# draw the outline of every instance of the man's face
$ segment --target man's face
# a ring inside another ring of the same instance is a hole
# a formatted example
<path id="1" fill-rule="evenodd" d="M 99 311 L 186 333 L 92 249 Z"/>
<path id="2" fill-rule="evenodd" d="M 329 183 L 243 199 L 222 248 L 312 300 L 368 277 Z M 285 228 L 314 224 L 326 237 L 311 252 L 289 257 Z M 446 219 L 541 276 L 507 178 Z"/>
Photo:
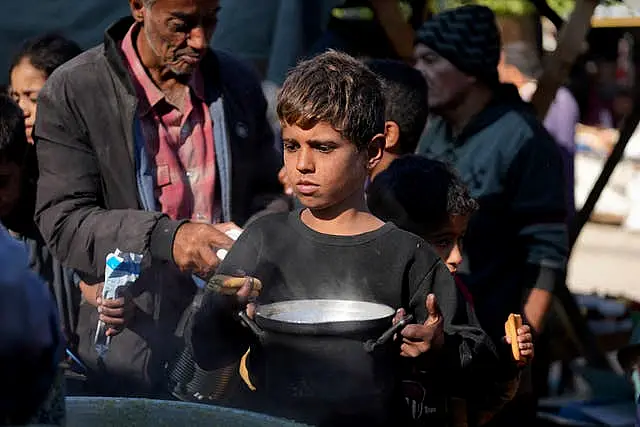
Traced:
<path id="1" fill-rule="evenodd" d="M 462 241 L 467 229 L 469 219 L 469 215 L 454 215 L 450 217 L 448 224 L 436 233 L 429 236 L 425 236 L 428 242 L 446 265 L 450 272 L 456 273 L 459 266 L 462 262 Z"/>
<path id="2" fill-rule="evenodd" d="M 384 136 L 380 135 L 375 140 L 378 145 L 377 149 L 367 150 L 358 150 L 354 143 L 346 140 L 328 123 L 321 122 L 307 130 L 294 126 L 283 125 L 282 132 L 284 151 L 284 163 L 288 182 L 301 203 L 307 207 L 319 211 L 349 206 L 353 202 L 364 197 L 364 185 L 370 169 L 379 161 L 384 143 Z"/>
<path id="3" fill-rule="evenodd" d="M 140 10 L 142 17 L 143 30 L 148 46 L 155 56 L 158 63 L 161 67 L 169 70 L 177 76 L 190 76 L 206 52 L 217 23 L 217 15 L 219 8 L 219 0 L 157 0 L 150 8 L 144 7 Z"/>
<path id="4" fill-rule="evenodd" d="M 449 61 L 428 47 L 422 44 L 417 44 L 414 50 L 415 68 L 423 74 L 428 86 L 428 103 L 431 110 L 437 112 L 454 108 L 463 100 L 471 86 L 475 82 L 474 78 L 463 73 L 459 70 Z"/>
<path id="5" fill-rule="evenodd" d="M 6 217 L 8 215 L 13 211 L 19 202 L 21 187 L 21 168 L 17 163 L 9 161 L 0 161 L 0 218 Z"/>

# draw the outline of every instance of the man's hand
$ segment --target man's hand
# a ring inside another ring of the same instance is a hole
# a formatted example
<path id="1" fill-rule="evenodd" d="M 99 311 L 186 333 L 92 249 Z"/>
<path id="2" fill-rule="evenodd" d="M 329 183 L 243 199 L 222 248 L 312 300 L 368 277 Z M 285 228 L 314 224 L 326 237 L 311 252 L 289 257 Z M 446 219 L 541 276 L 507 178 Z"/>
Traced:
<path id="1" fill-rule="evenodd" d="M 211 224 L 199 223 L 186 223 L 179 227 L 174 238 L 173 249 L 173 258 L 176 265 L 181 271 L 189 271 L 203 278 L 207 278 L 214 273 L 220 262 L 219 258 L 216 255 L 216 251 L 220 249 L 229 250 L 234 242 L 231 238 Z"/>
<path id="2" fill-rule="evenodd" d="M 400 334 L 403 340 L 401 347 L 401 356 L 414 358 L 426 353 L 433 348 L 437 349 L 441 348 L 444 343 L 443 317 L 437 304 L 437 300 L 434 294 L 429 294 L 425 302 L 428 314 L 428 317 L 424 324 L 411 324 L 404 327 Z M 399 309 L 394 318 L 394 324 L 401 319 L 406 316 L 405 309 Z"/>
<path id="3" fill-rule="evenodd" d="M 517 329 L 517 340 L 519 344 L 521 359 L 518 363 L 519 366 L 524 366 L 530 364 L 533 359 L 534 355 L 534 349 L 533 338 L 531 332 L 531 327 L 528 325 L 524 325 Z M 504 340 L 507 344 L 511 345 L 511 338 L 505 335 Z"/>
<path id="4" fill-rule="evenodd" d="M 102 296 L 103 284 L 98 284 L 96 291 L 96 302 L 100 320 L 104 322 L 108 327 L 106 334 L 108 336 L 114 336 L 120 333 L 131 319 L 134 312 L 135 305 L 132 300 L 131 294 L 125 289 L 121 297 L 114 299 L 104 299 Z"/>

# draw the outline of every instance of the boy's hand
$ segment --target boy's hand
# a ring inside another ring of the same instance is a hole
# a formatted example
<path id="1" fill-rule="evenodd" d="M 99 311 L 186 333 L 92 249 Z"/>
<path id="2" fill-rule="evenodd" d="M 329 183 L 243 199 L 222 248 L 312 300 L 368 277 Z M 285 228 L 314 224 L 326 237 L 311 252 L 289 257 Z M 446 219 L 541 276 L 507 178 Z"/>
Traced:
<path id="1" fill-rule="evenodd" d="M 531 332 L 531 327 L 528 325 L 524 325 L 517 329 L 517 340 L 519 344 L 521 359 L 518 363 L 519 366 L 525 366 L 531 363 L 534 356 L 534 349 L 533 338 Z M 511 345 L 511 338 L 505 335 L 504 340 L 507 344 Z"/>
<path id="2" fill-rule="evenodd" d="M 443 317 L 437 304 L 437 300 L 434 294 L 429 294 L 425 302 L 428 315 L 428 317 L 424 324 L 411 324 L 404 327 L 400 334 L 403 338 L 403 342 L 401 346 L 401 356 L 406 357 L 414 358 L 426 353 L 433 348 L 438 349 L 442 347 L 444 340 Z M 399 309 L 393 320 L 394 324 L 406 315 L 404 309 Z"/>
<path id="3" fill-rule="evenodd" d="M 107 336 L 114 336 L 122 332 L 133 315 L 135 306 L 132 300 L 131 294 L 125 289 L 121 297 L 114 299 L 103 299 L 102 294 L 103 284 L 99 284 L 97 288 L 96 302 L 100 320 L 104 322 L 108 327 L 106 332 Z"/>

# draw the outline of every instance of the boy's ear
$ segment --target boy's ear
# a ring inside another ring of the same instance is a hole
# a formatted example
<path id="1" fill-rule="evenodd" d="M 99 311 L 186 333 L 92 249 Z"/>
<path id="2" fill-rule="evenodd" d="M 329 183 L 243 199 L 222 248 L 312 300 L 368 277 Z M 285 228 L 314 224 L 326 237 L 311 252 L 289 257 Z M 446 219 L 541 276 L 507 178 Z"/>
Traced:
<path id="1" fill-rule="evenodd" d="M 367 166 L 369 170 L 373 169 L 380 161 L 382 159 L 384 152 L 386 143 L 386 139 L 384 134 L 376 134 L 368 145 L 367 150 Z"/>
<path id="2" fill-rule="evenodd" d="M 390 152 L 394 153 L 399 149 L 400 129 L 397 123 L 393 121 L 385 121 L 385 145 L 384 150 Z"/>

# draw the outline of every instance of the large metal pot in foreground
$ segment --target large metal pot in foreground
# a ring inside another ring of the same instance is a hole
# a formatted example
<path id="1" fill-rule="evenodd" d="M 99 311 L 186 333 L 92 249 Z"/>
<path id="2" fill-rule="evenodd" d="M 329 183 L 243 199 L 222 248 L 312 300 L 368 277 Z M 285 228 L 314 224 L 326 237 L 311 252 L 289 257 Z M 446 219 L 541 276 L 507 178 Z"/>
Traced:
<path id="1" fill-rule="evenodd" d="M 248 368 L 257 388 L 255 396 L 266 406 L 258 409 L 280 416 L 320 425 L 387 425 L 387 419 L 402 411 L 403 400 L 398 399 L 399 369 L 399 349 L 392 336 L 412 319 L 407 317 L 392 327 L 395 310 L 385 305 L 360 301 L 338 300 L 295 300 L 258 306 L 254 322 L 243 312 L 239 315 L 260 340 L 261 346 L 250 351 L 260 353 L 256 358 L 260 363 L 249 363 Z"/>
<path id="2" fill-rule="evenodd" d="M 67 427 L 118 427 L 122 426 L 133 427 L 151 427 L 174 426 L 205 427 L 302 427 L 305 425 L 259 414 L 222 407 L 182 402 L 140 399 L 87 397 L 67 397 L 66 401 L 67 409 Z"/>

